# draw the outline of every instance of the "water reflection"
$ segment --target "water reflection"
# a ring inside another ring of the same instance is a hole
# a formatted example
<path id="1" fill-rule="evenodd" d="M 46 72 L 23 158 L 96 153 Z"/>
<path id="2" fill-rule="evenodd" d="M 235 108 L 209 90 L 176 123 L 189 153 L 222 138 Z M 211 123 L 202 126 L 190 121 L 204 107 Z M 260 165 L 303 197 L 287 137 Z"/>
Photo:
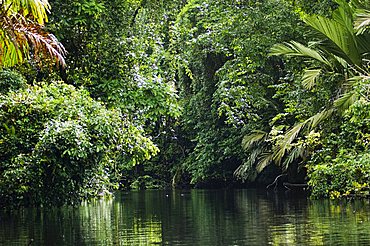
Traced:
<path id="1" fill-rule="evenodd" d="M 120 193 L 112 201 L 100 201 L 74 208 L 70 207 L 47 209 L 24 209 L 12 212 L 0 212 L 0 245 L 26 245 L 33 239 L 32 245 L 329 245 L 370 245 L 370 206 L 369 201 L 361 201 L 342 203 L 336 203 L 328 200 L 310 201 L 303 197 L 298 197 L 283 194 L 279 196 L 253 190 L 193 190 L 184 192 L 178 191 L 149 191 Z"/>

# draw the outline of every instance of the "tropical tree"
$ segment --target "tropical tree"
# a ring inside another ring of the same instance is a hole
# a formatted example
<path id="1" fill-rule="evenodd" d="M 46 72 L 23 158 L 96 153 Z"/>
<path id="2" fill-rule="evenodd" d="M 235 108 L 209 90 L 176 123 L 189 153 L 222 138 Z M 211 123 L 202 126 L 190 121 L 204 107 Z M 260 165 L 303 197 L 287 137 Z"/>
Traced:
<path id="1" fill-rule="evenodd" d="M 293 41 L 273 46 L 271 50 L 271 55 L 282 55 L 286 57 L 301 57 L 308 66 L 303 72 L 300 82 L 306 93 L 327 94 L 327 101 L 319 106 L 312 116 L 296 121 L 293 127 L 288 128 L 285 126 L 274 124 L 270 132 L 264 132 L 256 131 L 244 138 L 244 144 L 247 149 L 254 149 L 254 154 L 248 165 L 256 165 L 259 171 L 273 162 L 281 166 L 286 171 L 292 163 L 304 163 L 318 146 L 318 141 L 324 130 L 330 128 L 327 124 L 323 127 L 322 123 L 342 113 L 360 97 L 358 82 L 366 78 L 370 47 L 370 34 L 366 30 L 369 23 L 369 11 L 361 8 L 366 6 L 359 1 L 346 2 L 342 0 L 337 0 L 338 7 L 333 13 L 331 18 L 315 15 L 307 15 L 302 20 L 312 29 L 311 36 L 313 40 L 306 45 L 299 42 Z"/>
<path id="2" fill-rule="evenodd" d="M 53 75 L 66 83 L 87 89 L 92 97 L 105 103 L 110 108 L 119 108 L 126 117 L 137 126 L 145 130 L 145 136 L 150 136 L 158 147 L 168 142 L 162 138 L 171 138 L 172 134 L 170 122 L 179 115 L 180 111 L 175 84 L 175 72 L 170 68 L 172 59 L 167 51 L 168 47 L 170 26 L 183 2 L 166 0 L 155 1 L 127 0 L 104 0 L 100 1 L 92 0 L 58 0 L 49 2 L 53 10 L 49 18 L 47 27 L 64 45 L 68 52 L 66 59 L 67 66 L 51 75 L 48 69 L 38 69 L 32 78 L 50 79 Z M 165 162 L 160 160 L 154 164 L 147 163 L 147 165 L 139 164 L 134 166 L 127 178 L 127 184 L 137 175 L 152 175 L 156 167 L 159 173 L 169 172 L 169 167 L 162 168 Z M 149 172 L 145 171 L 146 167 L 153 167 Z"/>
<path id="3" fill-rule="evenodd" d="M 243 135 L 255 128 L 268 124 L 269 115 L 274 115 L 276 111 L 275 101 L 272 97 L 273 91 L 270 86 L 278 82 L 282 68 L 277 57 L 268 57 L 268 50 L 274 43 L 287 41 L 301 34 L 302 25 L 292 7 L 285 1 L 274 0 L 262 1 L 202 1 L 190 1 L 180 12 L 173 27 L 172 38 L 172 50 L 178 75 L 178 84 L 181 100 L 184 106 L 184 113 L 179 122 L 178 129 L 181 136 L 177 138 L 177 142 L 183 151 L 177 159 L 177 173 L 182 173 L 186 177 L 190 177 L 191 182 L 198 185 L 229 184 L 235 181 L 234 171 L 247 157 L 240 145 Z M 265 26 L 266 21 L 271 24 Z"/>
<path id="4" fill-rule="evenodd" d="M 56 63 L 64 66 L 64 56 L 66 52 L 63 46 L 58 41 L 55 36 L 44 29 L 44 23 L 47 22 L 47 14 L 50 10 L 50 6 L 47 0 L 1 0 L 0 5 L 0 67 L 8 67 L 22 63 L 26 60 L 31 58 L 38 62 L 43 61 L 56 62 Z"/>

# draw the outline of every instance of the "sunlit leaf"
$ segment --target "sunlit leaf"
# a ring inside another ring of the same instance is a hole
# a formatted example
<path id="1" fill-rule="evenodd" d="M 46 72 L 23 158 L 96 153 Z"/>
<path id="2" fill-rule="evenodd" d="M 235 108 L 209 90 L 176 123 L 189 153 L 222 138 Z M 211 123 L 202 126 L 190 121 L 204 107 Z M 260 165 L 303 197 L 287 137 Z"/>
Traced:
<path id="1" fill-rule="evenodd" d="M 309 89 L 312 89 L 315 85 L 317 81 L 319 76 L 321 73 L 322 69 L 308 69 L 306 70 L 305 70 L 303 75 L 302 78 L 302 82 L 305 87 Z"/>

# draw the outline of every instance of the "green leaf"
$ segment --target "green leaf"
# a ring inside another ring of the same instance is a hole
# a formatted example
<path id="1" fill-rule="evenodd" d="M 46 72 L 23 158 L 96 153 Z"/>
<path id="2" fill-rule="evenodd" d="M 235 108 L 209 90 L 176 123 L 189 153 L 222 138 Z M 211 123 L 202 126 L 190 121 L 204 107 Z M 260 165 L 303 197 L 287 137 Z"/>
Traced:
<path id="1" fill-rule="evenodd" d="M 251 134 L 247 135 L 243 138 L 242 144 L 244 149 L 248 149 L 250 148 L 256 143 L 260 141 L 265 139 L 267 136 L 267 132 L 266 132 L 259 130 L 254 130 Z"/>
<path id="2" fill-rule="evenodd" d="M 330 50 L 337 55 L 343 58 L 350 63 L 359 65 L 362 61 L 358 48 L 352 24 L 352 20 L 347 16 L 351 14 L 344 8 L 349 4 L 343 3 L 343 7 L 341 7 L 334 11 L 333 16 L 333 20 L 325 17 L 312 15 L 314 16 L 305 17 L 304 21 L 310 26 L 322 34 L 329 40 L 334 44 L 338 47 Z"/>
<path id="3" fill-rule="evenodd" d="M 320 74 L 321 74 L 322 70 L 323 69 L 308 69 L 304 71 L 304 73 L 302 77 L 302 84 L 308 89 L 312 89 L 315 85 Z"/>
<path id="4" fill-rule="evenodd" d="M 270 51 L 270 55 L 282 55 L 294 57 L 295 56 L 305 57 L 312 58 L 323 63 L 324 64 L 328 65 L 330 67 L 331 65 L 326 58 L 317 51 L 308 47 L 307 47 L 300 43 L 295 41 L 290 41 L 292 42 L 281 44 L 277 44 L 272 47 Z"/>
<path id="5" fill-rule="evenodd" d="M 342 112 L 347 109 L 358 100 L 359 96 L 357 92 L 353 90 L 344 94 L 339 98 L 334 101 L 334 106 L 341 112 Z"/>
<path id="6" fill-rule="evenodd" d="M 356 12 L 356 18 L 354 22 L 354 27 L 357 32 L 357 35 L 363 34 L 366 31 L 370 24 L 370 10 L 362 9 L 357 9 Z"/>

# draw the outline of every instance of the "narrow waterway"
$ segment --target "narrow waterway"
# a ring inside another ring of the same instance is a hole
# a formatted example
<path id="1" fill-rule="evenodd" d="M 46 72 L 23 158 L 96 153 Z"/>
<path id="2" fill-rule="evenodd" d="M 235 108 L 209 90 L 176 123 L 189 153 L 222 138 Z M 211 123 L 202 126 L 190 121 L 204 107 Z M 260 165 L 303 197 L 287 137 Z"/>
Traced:
<path id="1" fill-rule="evenodd" d="M 11 212 L 0 211 L 0 245 L 76 245 L 316 245 L 370 245 L 370 202 L 366 201 L 335 202 L 327 200 L 311 201 L 304 197 L 283 194 L 277 195 L 255 190 L 191 190 L 189 191 L 133 191 L 116 194 L 115 199 L 107 201 L 100 201 L 75 207 L 71 207 L 40 209 L 22 209 Z"/>

